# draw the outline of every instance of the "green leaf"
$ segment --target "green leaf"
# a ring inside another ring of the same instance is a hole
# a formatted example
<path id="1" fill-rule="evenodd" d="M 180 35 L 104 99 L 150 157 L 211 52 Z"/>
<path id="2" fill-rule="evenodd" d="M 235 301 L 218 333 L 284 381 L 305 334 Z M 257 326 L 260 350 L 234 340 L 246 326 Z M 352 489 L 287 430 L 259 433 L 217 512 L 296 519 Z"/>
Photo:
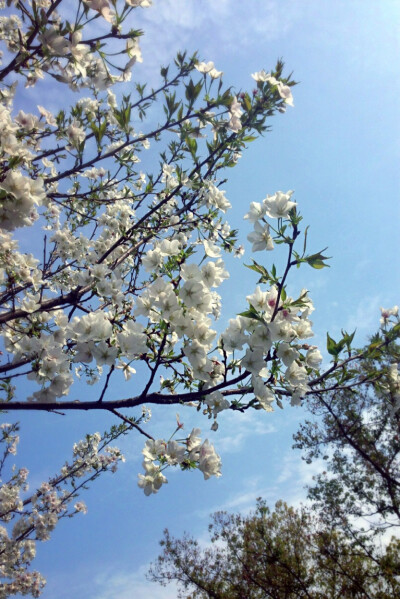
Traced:
<path id="1" fill-rule="evenodd" d="M 247 318 L 256 320 L 260 322 L 264 322 L 263 318 L 259 316 L 258 312 L 253 308 L 252 307 L 248 310 L 238 314 L 239 315 Z"/>
<path id="2" fill-rule="evenodd" d="M 321 269 L 325 267 L 330 267 L 323 261 L 330 259 L 331 257 L 324 256 L 321 252 L 320 252 L 304 257 L 303 261 L 307 263 L 312 267 L 316 269 Z M 325 248 L 322 252 L 326 250 L 328 248 Z"/>
<path id="3" fill-rule="evenodd" d="M 306 250 L 307 242 L 307 237 L 309 226 L 306 226 L 304 233 L 304 238 L 303 255 L 304 255 Z"/>
<path id="4" fill-rule="evenodd" d="M 246 142 L 251 142 L 259 138 L 256 137 L 258 136 L 254 136 L 248 135 L 250 136 L 246 136 L 242 138 L 242 141 L 248 143 Z"/>
<path id="5" fill-rule="evenodd" d="M 223 95 L 218 97 L 218 101 L 219 103 L 228 107 L 232 104 L 233 98 L 233 97 L 231 94 L 230 89 L 229 89 L 225 91 Z"/>
<path id="6" fill-rule="evenodd" d="M 197 143 L 195 139 L 190 137 L 186 137 L 185 140 L 188 148 L 193 157 L 195 157 L 197 149 Z"/>
<path id="7" fill-rule="evenodd" d="M 392 328 L 391 331 L 396 334 L 400 333 L 400 322 L 396 323 Z"/>
<path id="8" fill-rule="evenodd" d="M 346 346 L 349 352 L 350 350 L 352 341 L 353 341 L 356 332 L 356 328 L 352 334 L 348 334 L 347 332 L 342 330 L 343 339 L 342 339 L 341 343 L 343 342 Z"/>
<path id="9" fill-rule="evenodd" d="M 193 102 L 194 100 L 194 84 L 191 78 L 189 82 L 186 86 L 185 91 L 185 95 L 186 99 L 190 102 Z"/>
<path id="10" fill-rule="evenodd" d="M 327 349 L 328 353 L 332 355 L 336 358 L 340 352 L 340 349 L 338 349 L 338 345 L 334 340 L 334 339 L 330 337 L 329 333 L 327 333 Z"/>
<path id="11" fill-rule="evenodd" d="M 251 101 L 250 97 L 248 93 L 246 93 L 243 100 L 244 100 L 244 104 L 247 111 L 249 112 L 251 109 L 252 108 Z M 255 139 L 254 137 L 253 139 Z"/>
<path id="12" fill-rule="evenodd" d="M 203 82 L 199 81 L 196 85 L 193 82 L 191 78 L 189 82 L 186 86 L 185 92 L 185 96 L 191 106 L 192 106 L 199 95 L 201 91 L 203 86 Z"/>
<path id="13" fill-rule="evenodd" d="M 321 269 L 325 267 L 329 267 L 329 265 L 325 264 L 321 261 L 317 260 L 313 260 L 312 262 L 308 262 L 310 266 L 311 266 L 315 269 Z"/>
<path id="14" fill-rule="evenodd" d="M 22 157 L 18 156 L 13 156 L 9 158 L 8 169 L 12 169 L 18 166 L 24 162 L 24 160 Z"/>
<path id="15" fill-rule="evenodd" d="M 262 275 L 262 278 L 268 281 L 269 277 L 269 274 L 266 268 L 259 264 L 253 259 L 253 264 L 251 265 L 247 265 L 245 264 L 244 266 Z"/>

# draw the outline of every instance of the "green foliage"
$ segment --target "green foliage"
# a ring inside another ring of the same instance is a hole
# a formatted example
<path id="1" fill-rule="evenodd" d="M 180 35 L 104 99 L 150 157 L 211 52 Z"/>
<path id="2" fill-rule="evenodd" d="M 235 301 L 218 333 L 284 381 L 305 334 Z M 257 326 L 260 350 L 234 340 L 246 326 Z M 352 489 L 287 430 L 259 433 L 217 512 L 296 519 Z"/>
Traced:
<path id="1" fill-rule="evenodd" d="M 181 539 L 174 539 L 166 529 L 161 544 L 163 552 L 152 566 L 149 575 L 150 579 L 163 584 L 175 580 L 179 586 L 179 597 L 189 599 L 259 599 L 263 598 L 312 599 L 379 599 L 388 599 L 398 595 L 400 587 L 397 577 L 400 565 L 398 553 L 400 542 L 394 539 L 385 549 L 371 553 L 362 552 L 348 541 L 342 532 L 323 522 L 313 512 L 303 508 L 296 510 L 279 501 L 272 512 L 263 501 L 259 500 L 255 511 L 248 516 L 218 512 L 213 515 L 209 530 L 211 534 L 211 543 L 205 550 L 191 537 L 186 535 Z"/>
<path id="2" fill-rule="evenodd" d="M 399 346 L 394 338 L 382 344 L 382 333 L 376 336 L 366 347 L 356 367 L 343 368 L 342 378 L 330 392 L 307 396 L 306 407 L 316 419 L 306 421 L 295 435 L 295 447 L 305 452 L 304 459 L 310 463 L 318 458 L 326 458 L 326 471 L 316 477 L 315 483 L 309 490 L 310 497 L 331 522 L 348 530 L 352 527 L 349 520 L 363 518 L 363 527 L 375 533 L 393 526 L 400 527 L 400 438 L 399 387 L 391 368 L 400 360 Z M 335 358 L 345 348 L 349 347 L 354 335 L 343 332 L 343 338 L 337 343 L 328 335 L 328 350 Z M 346 388 L 345 380 L 357 378 L 359 382 L 358 386 Z"/>

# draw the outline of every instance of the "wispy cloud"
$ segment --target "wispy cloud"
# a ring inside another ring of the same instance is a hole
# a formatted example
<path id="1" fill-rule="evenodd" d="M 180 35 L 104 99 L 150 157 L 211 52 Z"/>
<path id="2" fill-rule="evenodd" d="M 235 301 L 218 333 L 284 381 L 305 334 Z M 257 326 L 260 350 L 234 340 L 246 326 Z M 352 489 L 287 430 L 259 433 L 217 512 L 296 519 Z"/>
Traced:
<path id="1" fill-rule="evenodd" d="M 323 471 L 326 466 L 322 460 L 316 460 L 311 464 L 307 464 L 301 457 L 299 453 L 289 449 L 279 460 L 279 467 L 275 464 L 278 473 L 275 479 L 265 481 L 265 476 L 254 476 L 243 480 L 242 490 L 231 495 L 221 504 L 196 514 L 200 517 L 206 517 L 209 513 L 220 510 L 236 511 L 247 513 L 254 508 L 258 497 L 262 497 L 272 507 L 278 500 L 283 499 L 290 505 L 297 507 L 301 504 L 307 503 L 307 493 L 306 486 L 312 484 L 314 476 Z"/>
<path id="2" fill-rule="evenodd" d="M 243 490 L 232 494 L 222 503 L 207 508 L 207 510 L 198 510 L 195 515 L 199 518 L 208 518 L 210 513 L 218 511 L 230 511 L 243 513 L 247 513 L 254 509 L 257 497 L 262 497 L 272 504 L 280 497 L 275 497 L 275 492 L 265 481 L 262 476 L 252 476 L 244 479 L 242 484 Z"/>
<path id="3" fill-rule="evenodd" d="M 379 308 L 382 303 L 383 299 L 380 295 L 374 295 L 374 296 L 363 298 L 355 308 L 350 316 L 348 317 L 346 325 L 348 330 L 354 330 L 354 328 L 361 332 L 367 331 L 371 333 L 377 329 L 379 325 L 380 312 Z"/>
<path id="4" fill-rule="evenodd" d="M 258 412 L 251 411 L 241 415 L 240 422 L 235 418 L 233 414 L 226 414 L 223 425 L 223 430 L 229 431 L 229 435 L 224 435 L 217 439 L 216 443 L 219 451 L 223 453 L 232 453 L 240 451 L 248 439 L 257 436 L 271 434 L 277 432 L 276 427 L 265 418 L 260 418 Z"/>
<path id="5" fill-rule="evenodd" d="M 202 40 L 201 49 L 201 59 L 212 60 L 215 55 L 230 56 L 232 52 L 241 53 L 256 43 L 260 36 L 268 40 L 273 40 L 286 34 L 292 29 L 303 11 L 296 3 L 282 2 L 275 0 L 267 0 L 262 3 L 256 2 L 236 3 L 226 0 L 204 0 L 200 2 L 184 0 L 154 0 L 152 8 L 134 13 L 138 20 L 135 26 L 140 27 L 146 32 L 141 44 L 148 77 L 150 69 L 158 69 L 160 64 L 170 63 L 177 51 L 188 49 L 189 53 L 198 50 L 193 45 L 193 39 Z M 159 36 L 162 30 L 162 42 Z"/>
<path id="6" fill-rule="evenodd" d="M 177 595 L 177 586 L 173 583 L 165 588 L 146 580 L 146 574 L 148 571 L 150 564 L 146 564 L 139 567 L 135 572 L 119 572 L 115 574 L 103 573 L 94 581 L 95 589 L 94 593 L 89 595 L 88 599 L 114 599 L 118 596 L 118 599 L 147 599 L 150 597 L 153 599 L 176 599 Z"/>
<path id="7" fill-rule="evenodd" d="M 290 505 L 297 507 L 302 503 L 306 503 L 307 493 L 306 487 L 312 484 L 314 477 L 325 469 L 326 465 L 324 461 L 319 459 L 314 461 L 312 464 L 308 464 L 303 460 L 298 452 L 292 451 L 286 454 L 283 459 L 281 472 L 276 482 L 276 489 L 280 491 L 280 496 Z"/>

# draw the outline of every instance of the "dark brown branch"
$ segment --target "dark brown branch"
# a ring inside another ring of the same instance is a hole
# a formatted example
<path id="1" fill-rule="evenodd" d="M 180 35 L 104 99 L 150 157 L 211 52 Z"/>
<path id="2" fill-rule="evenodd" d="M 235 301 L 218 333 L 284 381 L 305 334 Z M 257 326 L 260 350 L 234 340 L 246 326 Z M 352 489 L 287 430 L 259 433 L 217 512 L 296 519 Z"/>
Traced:
<path id="1" fill-rule="evenodd" d="M 153 437 L 142 429 L 139 425 L 116 410 L 114 409 L 112 409 L 108 410 L 121 419 L 127 424 L 139 431 L 140 433 L 149 439 L 154 440 L 154 437 Z"/>

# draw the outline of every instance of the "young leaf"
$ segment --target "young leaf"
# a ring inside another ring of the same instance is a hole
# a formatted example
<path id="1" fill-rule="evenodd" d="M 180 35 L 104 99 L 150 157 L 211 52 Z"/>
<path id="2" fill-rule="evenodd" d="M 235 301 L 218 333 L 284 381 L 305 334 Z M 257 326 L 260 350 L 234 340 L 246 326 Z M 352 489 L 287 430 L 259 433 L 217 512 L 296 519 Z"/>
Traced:
<path id="1" fill-rule="evenodd" d="M 327 334 L 327 349 L 328 353 L 332 355 L 336 358 L 338 355 L 340 351 L 340 349 L 338 349 L 338 345 L 330 336 L 328 332 Z"/>
<path id="2" fill-rule="evenodd" d="M 320 252 L 308 256 L 304 257 L 304 261 L 308 263 L 311 267 L 317 269 L 321 269 L 325 267 L 329 267 L 324 261 L 329 259 L 331 258 L 325 256 Z M 328 248 L 325 248 L 322 252 L 326 250 Z"/>

